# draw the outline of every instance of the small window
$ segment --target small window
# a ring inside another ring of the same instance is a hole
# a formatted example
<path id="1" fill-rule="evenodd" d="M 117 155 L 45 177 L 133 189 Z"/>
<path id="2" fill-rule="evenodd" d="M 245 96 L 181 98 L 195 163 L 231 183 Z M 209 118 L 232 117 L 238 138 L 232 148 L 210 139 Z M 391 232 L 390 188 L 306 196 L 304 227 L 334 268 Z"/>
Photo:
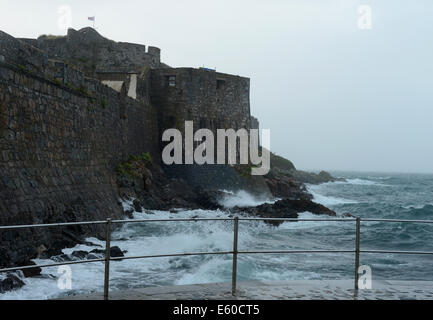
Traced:
<path id="1" fill-rule="evenodd" d="M 217 82 L 217 89 L 219 89 L 223 88 L 224 84 L 225 84 L 225 80 L 221 79 L 218 79 Z"/>
<path id="2" fill-rule="evenodd" d="M 175 87 L 176 85 L 176 76 L 168 76 L 168 85 L 171 87 Z"/>

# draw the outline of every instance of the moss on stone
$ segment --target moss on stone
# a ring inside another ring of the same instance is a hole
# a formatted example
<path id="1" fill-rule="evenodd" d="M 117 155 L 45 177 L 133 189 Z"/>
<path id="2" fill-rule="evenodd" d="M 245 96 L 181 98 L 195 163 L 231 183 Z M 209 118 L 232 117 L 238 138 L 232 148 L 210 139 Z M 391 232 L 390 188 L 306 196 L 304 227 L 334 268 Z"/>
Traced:
<path id="1" fill-rule="evenodd" d="M 119 163 L 115 171 L 122 176 L 132 177 L 140 177 L 145 169 L 150 169 L 153 165 L 153 161 L 151 156 L 148 152 L 137 155 L 130 155 L 127 161 Z"/>

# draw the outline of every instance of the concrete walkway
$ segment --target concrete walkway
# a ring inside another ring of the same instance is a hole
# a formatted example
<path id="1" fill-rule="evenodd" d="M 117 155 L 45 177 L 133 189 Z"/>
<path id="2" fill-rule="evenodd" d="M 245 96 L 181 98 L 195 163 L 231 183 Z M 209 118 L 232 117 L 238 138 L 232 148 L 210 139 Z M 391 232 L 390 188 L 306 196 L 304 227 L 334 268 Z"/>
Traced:
<path id="1" fill-rule="evenodd" d="M 111 300 L 226 300 L 341 300 L 363 299 L 376 300 L 433 300 L 433 281 L 401 281 L 373 280 L 372 289 L 358 290 L 358 296 L 354 298 L 353 280 L 340 280 L 336 281 L 320 280 L 292 280 L 294 281 L 264 282 L 242 282 L 238 284 L 238 292 L 236 297 L 231 296 L 231 283 L 223 283 L 158 287 L 119 291 L 112 291 L 109 296 Z M 94 294 L 71 296 L 62 299 L 98 300 L 102 299 L 102 293 Z"/>

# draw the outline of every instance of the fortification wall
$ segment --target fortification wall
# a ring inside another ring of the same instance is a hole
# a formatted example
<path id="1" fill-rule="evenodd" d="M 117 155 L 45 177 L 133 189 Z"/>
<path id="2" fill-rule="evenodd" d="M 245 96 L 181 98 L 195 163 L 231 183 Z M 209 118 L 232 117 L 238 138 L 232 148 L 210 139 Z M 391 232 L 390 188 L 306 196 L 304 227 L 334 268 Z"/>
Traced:
<path id="1" fill-rule="evenodd" d="M 251 129 L 259 129 L 259 123 L 258 119 L 253 116 L 251 116 Z"/>
<path id="2" fill-rule="evenodd" d="M 46 223 L 64 221 L 79 221 L 104 219 L 108 217 L 119 218 L 122 212 L 118 199 L 115 181 L 115 169 L 119 161 L 126 160 L 129 155 L 149 151 L 156 162 L 159 157 L 156 112 L 150 105 L 145 105 L 118 93 L 96 80 L 87 78 L 83 78 L 85 91 L 75 89 L 30 73 L 17 67 L 4 63 L 0 64 L 0 225 Z M 47 233 L 38 230 L 19 232 L 0 232 L 0 261 L 17 262 L 18 257 L 35 256 L 36 249 L 42 244 L 48 248 L 53 245 L 62 245 L 65 230 Z M 2 240 L 11 240 L 15 249 L 2 247 Z M 93 229 L 79 228 L 81 232 L 96 231 Z"/>
<path id="3" fill-rule="evenodd" d="M 160 137 L 164 129 L 178 128 L 184 136 L 184 120 L 194 121 L 194 130 L 205 128 L 212 130 L 216 138 L 216 129 L 227 129 L 231 128 L 237 130 L 241 128 L 250 129 L 251 125 L 249 93 L 250 81 L 246 78 L 203 69 L 183 68 L 151 69 L 151 101 L 158 111 Z M 224 165 L 174 165 L 165 166 L 165 171 L 171 176 L 183 178 L 193 186 L 212 189 L 246 190 L 255 194 L 266 195 L 270 194 L 262 176 L 241 177 L 237 171 L 232 167 Z"/>
<path id="4" fill-rule="evenodd" d="M 5 61 L 16 65 L 31 71 L 32 72 L 43 76 L 47 66 L 48 66 L 48 55 L 43 51 L 34 46 L 29 43 L 20 41 L 8 34 L 4 32 L 0 31 L 0 62 Z"/>
<path id="5" fill-rule="evenodd" d="M 33 39 L 20 39 L 46 52 L 47 56 L 52 59 L 62 59 L 73 64 L 78 66 L 89 75 L 93 76 L 96 71 L 109 71 L 126 72 L 134 70 L 139 70 L 144 66 L 154 68 L 160 67 L 160 49 L 155 47 L 138 44 L 123 42 L 116 42 L 102 37 L 98 32 L 91 28 L 84 28 L 79 30 L 69 29 L 67 36 L 41 36 L 36 41 Z"/>
<path id="6" fill-rule="evenodd" d="M 173 128 L 183 129 L 185 120 L 194 120 L 194 130 L 201 128 L 207 128 L 213 130 L 231 128 L 236 129 L 243 128 L 250 129 L 250 113 L 249 92 L 250 82 L 247 78 L 200 69 L 188 68 L 166 68 L 151 70 L 151 101 L 158 109 L 160 113 L 160 129 Z M 175 77 L 174 84 L 170 85 L 170 77 Z"/>
<path id="7" fill-rule="evenodd" d="M 18 40 L 0 31 L 0 225 L 30 224 L 72 221 L 102 220 L 108 217 L 119 218 L 123 211 L 118 201 L 115 167 L 130 156 L 149 151 L 155 163 L 160 163 L 161 133 L 165 128 L 177 128 L 183 131 L 185 119 L 194 121 L 195 130 L 208 127 L 214 131 L 219 128 L 250 128 L 249 79 L 202 69 L 182 68 L 160 68 L 159 48 L 125 43 L 118 43 L 104 38 L 90 27 L 77 31 L 71 29 L 65 37 L 41 37 L 36 40 Z M 99 227 L 87 226 L 47 231 L 40 229 L 0 232 L 0 264 L 20 264 L 23 257 L 34 258 L 40 245 L 52 250 L 77 244 L 74 235 L 99 234 Z M 214 188 L 250 188 L 262 192 L 267 188 L 262 178 L 251 178 L 249 182 L 244 182 L 231 166 L 172 166 L 166 170 L 186 179 L 193 185 Z M 103 84 L 100 80 L 123 82 L 118 92 Z M 175 77 L 174 83 L 170 81 L 170 77 Z"/>

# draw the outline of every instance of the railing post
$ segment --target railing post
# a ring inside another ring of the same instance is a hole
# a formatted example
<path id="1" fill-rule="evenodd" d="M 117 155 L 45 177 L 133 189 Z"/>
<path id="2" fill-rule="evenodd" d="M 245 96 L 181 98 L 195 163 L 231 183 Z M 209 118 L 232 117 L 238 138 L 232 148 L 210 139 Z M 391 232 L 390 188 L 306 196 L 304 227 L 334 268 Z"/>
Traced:
<path id="1" fill-rule="evenodd" d="M 238 232 L 239 218 L 235 216 L 234 221 L 234 233 L 233 252 L 233 260 L 232 279 L 232 295 L 235 296 L 236 294 L 237 271 L 237 262 L 238 242 Z"/>
<path id="2" fill-rule="evenodd" d="M 110 257 L 110 251 L 111 225 L 111 220 L 109 217 L 106 222 L 106 238 L 105 259 L 105 266 L 104 287 L 104 300 L 108 300 L 109 290 L 109 277 Z"/>
<path id="3" fill-rule="evenodd" d="M 356 219 L 356 235 L 355 254 L 355 281 L 354 285 L 355 293 L 356 294 L 358 290 L 359 270 L 360 258 L 359 260 L 360 250 L 360 222 L 361 220 L 358 216 Z"/>

